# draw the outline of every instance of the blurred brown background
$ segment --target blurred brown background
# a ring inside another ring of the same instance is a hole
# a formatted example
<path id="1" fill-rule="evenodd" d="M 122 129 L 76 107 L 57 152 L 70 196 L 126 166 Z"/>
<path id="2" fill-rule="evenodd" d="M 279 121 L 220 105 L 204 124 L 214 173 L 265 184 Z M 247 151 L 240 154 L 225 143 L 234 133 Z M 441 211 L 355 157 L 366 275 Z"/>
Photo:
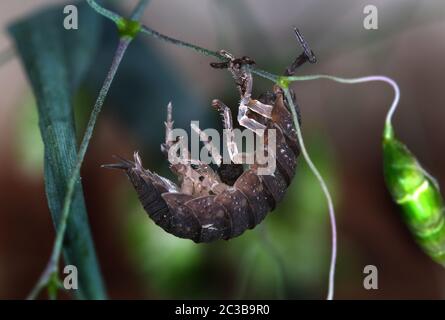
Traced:
<path id="1" fill-rule="evenodd" d="M 140 138 L 131 133 L 112 116 L 105 114 L 99 121 L 82 173 L 85 194 L 93 236 L 109 296 L 115 298 L 325 298 L 330 248 L 327 208 L 318 186 L 302 161 L 295 180 L 282 205 L 263 222 L 267 241 L 259 230 L 249 231 L 239 239 L 207 245 L 198 245 L 171 237 L 158 229 L 143 213 L 125 176 L 100 169 L 100 164 L 109 162 L 112 154 L 130 155 L 135 149 L 145 149 L 144 160 L 147 167 L 166 172 L 167 165 L 159 159 L 159 148 L 140 146 Z M 238 55 L 250 55 L 261 68 L 280 74 L 299 50 L 292 34 L 292 26 L 298 25 L 316 53 L 319 63 L 301 68 L 300 74 L 322 73 L 348 77 L 382 74 L 392 77 L 400 84 L 402 95 L 400 107 L 394 119 L 397 133 L 443 186 L 445 179 L 444 105 L 445 5 L 443 1 L 282 0 L 278 1 L 153 0 L 143 18 L 145 24 L 163 33 L 212 49 L 224 48 Z M 342 299 L 442 299 L 445 294 L 445 271 L 421 252 L 406 229 L 398 209 L 391 201 L 383 183 L 380 139 L 385 115 L 394 95 L 389 87 L 380 83 L 344 85 L 323 80 L 294 84 L 303 117 L 303 130 L 309 150 L 327 178 L 334 194 L 338 221 L 339 250 L 335 297 Z M 42 173 L 43 155 L 32 93 L 18 59 L 14 58 L 0 68 L 0 299 L 24 298 L 43 269 L 50 254 L 54 233 L 45 198 Z M 237 99 L 229 74 L 208 68 L 210 60 L 191 51 L 147 38 L 145 40 L 181 80 L 187 91 L 198 98 L 202 105 L 188 108 L 209 108 L 211 99 L 217 97 L 235 107 Z M 0 52 L 13 45 L 5 29 L 11 22 L 51 3 L 65 3 L 51 0 L 0 1 Z M 379 30 L 370 31 L 363 29 L 363 8 L 370 3 L 379 9 Z M 379 272 L 379 289 L 367 291 L 363 287 L 363 267 L 369 264 L 377 265 Z M 255 92 L 259 93 L 271 85 L 265 79 L 255 79 Z M 146 136 L 141 139 L 157 146 L 163 137 L 161 131 L 159 137 Z M 127 13 L 136 1 L 115 1 Z M 169 88 L 162 88 L 163 100 L 170 101 Z M 147 108 L 163 111 L 164 105 L 147 104 Z M 143 90 L 161 90 L 154 83 Z M 146 118 L 146 126 L 154 126 L 153 119 Z M 114 103 L 110 97 L 105 108 Z"/>

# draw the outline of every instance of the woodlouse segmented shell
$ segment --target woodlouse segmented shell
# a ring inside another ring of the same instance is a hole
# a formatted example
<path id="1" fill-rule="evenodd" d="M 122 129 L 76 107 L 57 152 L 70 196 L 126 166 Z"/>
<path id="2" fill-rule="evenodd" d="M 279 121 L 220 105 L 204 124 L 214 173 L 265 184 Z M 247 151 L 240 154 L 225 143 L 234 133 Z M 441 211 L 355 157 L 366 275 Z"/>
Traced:
<path id="1" fill-rule="evenodd" d="M 289 185 L 294 177 L 298 156 L 300 152 L 290 113 L 280 90 L 275 87 L 273 93 L 266 94 L 263 98 L 264 103 L 269 103 L 274 106 L 271 120 L 257 115 L 251 115 L 269 129 L 276 129 L 276 159 L 277 165 L 275 171 L 272 175 L 258 175 L 257 170 L 262 166 L 256 163 L 242 173 L 242 166 L 236 165 L 227 165 L 221 172 L 225 179 L 231 180 L 227 189 L 217 195 L 202 196 L 198 197 L 178 192 L 179 188 L 148 170 L 144 169 L 140 165 L 125 160 L 121 163 L 110 167 L 124 169 L 138 194 L 140 200 L 152 220 L 166 231 L 178 237 L 190 239 L 196 242 L 210 242 L 219 239 L 229 239 L 241 235 L 245 230 L 253 228 L 263 220 L 269 211 L 273 210 L 283 198 Z M 231 172 L 231 168 L 238 171 Z M 136 163 L 141 160 L 135 159 Z"/>

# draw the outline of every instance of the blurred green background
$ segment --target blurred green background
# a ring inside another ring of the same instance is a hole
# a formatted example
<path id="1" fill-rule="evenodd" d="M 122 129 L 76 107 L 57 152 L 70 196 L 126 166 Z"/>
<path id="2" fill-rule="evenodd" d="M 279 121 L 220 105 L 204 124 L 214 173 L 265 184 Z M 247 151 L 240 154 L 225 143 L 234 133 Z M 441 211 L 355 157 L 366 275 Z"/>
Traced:
<path id="1" fill-rule="evenodd" d="M 325 297 L 330 253 L 330 232 L 327 208 L 319 186 L 301 157 L 295 178 L 283 202 L 260 226 L 236 239 L 208 244 L 197 244 L 168 235 L 148 219 L 127 179 L 121 174 L 101 169 L 99 165 L 110 162 L 113 153 L 129 158 L 134 150 L 140 150 L 146 167 L 171 177 L 159 148 L 164 136 L 163 124 L 166 104 L 173 101 L 175 126 L 188 129 L 189 120 L 199 120 L 202 128 L 211 127 L 220 128 L 219 117 L 209 105 L 213 97 L 222 100 L 235 112 L 239 97 L 229 73 L 208 67 L 212 59 L 140 35 L 125 57 L 104 107 L 82 171 L 82 179 L 92 232 L 101 268 L 110 298 L 279 298 L 320 299 Z M 278 74 L 291 62 L 299 50 L 292 33 L 292 26 L 298 26 L 317 55 L 319 63 L 302 67 L 300 74 L 324 73 L 345 76 L 384 74 L 397 79 L 402 91 L 402 101 L 395 119 L 395 127 L 401 137 L 439 182 L 445 181 L 443 119 L 445 114 L 443 88 L 445 45 L 443 40 L 445 3 L 438 1 L 364 1 L 282 0 L 278 1 L 152 0 L 143 18 L 144 24 L 166 34 L 215 50 L 223 48 L 239 56 L 248 55 L 262 68 Z M 303 119 L 303 132 L 309 152 L 325 178 L 333 194 L 338 218 L 339 250 L 335 297 L 343 299 L 443 298 L 445 293 L 445 271 L 428 259 L 414 243 L 384 186 L 382 173 L 380 140 L 384 117 L 392 98 L 391 89 L 379 83 L 349 86 L 323 81 L 294 84 Z M 45 197 L 43 181 L 43 152 L 35 103 L 19 60 L 15 58 L 0 68 L 0 299 L 24 298 L 45 266 L 51 249 L 54 233 Z M 113 26 L 106 21 L 95 59 L 75 99 L 76 126 L 80 137 L 116 46 L 117 36 Z M 50 5 L 63 5 L 64 1 L 5 0 L 0 2 L 0 51 L 13 46 L 5 28 L 10 24 Z M 368 4 L 377 5 L 379 12 L 379 29 L 371 32 L 363 28 L 363 8 Z M 379 269 L 379 290 L 363 289 L 363 267 L 370 263 Z M 127 13 L 137 1 L 108 1 L 122 13 Z M 258 94 L 270 88 L 271 82 L 256 78 L 253 91 Z"/>

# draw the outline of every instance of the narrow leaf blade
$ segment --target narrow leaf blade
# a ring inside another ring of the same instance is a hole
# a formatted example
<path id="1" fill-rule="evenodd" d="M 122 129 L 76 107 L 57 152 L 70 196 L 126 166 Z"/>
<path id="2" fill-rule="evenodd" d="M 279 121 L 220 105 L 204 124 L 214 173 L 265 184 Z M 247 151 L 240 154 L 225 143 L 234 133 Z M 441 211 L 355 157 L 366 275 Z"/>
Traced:
<path id="1" fill-rule="evenodd" d="M 53 222 L 57 225 L 61 213 L 68 180 L 76 159 L 76 141 L 72 102 L 72 96 L 89 66 L 100 38 L 101 28 L 101 18 L 84 4 L 78 4 L 79 14 L 79 30 L 66 30 L 63 26 L 63 7 L 54 7 L 43 11 L 16 23 L 9 27 L 35 95 L 38 106 L 40 129 L 45 148 L 45 187 Z M 82 299 L 105 299 L 105 293 L 92 239 L 81 184 L 78 182 L 70 213 L 64 243 L 64 255 L 66 264 L 71 264 L 77 266 L 79 279 L 79 288 L 76 292 L 76 297 Z"/>

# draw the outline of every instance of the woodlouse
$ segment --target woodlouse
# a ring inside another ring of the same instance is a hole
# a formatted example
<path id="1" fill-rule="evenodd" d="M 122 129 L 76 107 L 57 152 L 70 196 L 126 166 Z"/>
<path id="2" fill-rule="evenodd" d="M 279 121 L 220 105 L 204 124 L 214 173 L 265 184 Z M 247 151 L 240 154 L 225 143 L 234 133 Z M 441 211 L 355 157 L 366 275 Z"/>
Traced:
<path id="1" fill-rule="evenodd" d="M 124 170 L 135 188 L 140 200 L 151 219 L 164 230 L 178 237 L 190 239 L 196 242 L 209 242 L 219 239 L 230 239 L 241 235 L 245 230 L 253 228 L 261 222 L 269 212 L 273 210 L 282 199 L 295 174 L 297 159 L 300 152 L 290 110 L 280 87 L 274 84 L 271 92 L 266 92 L 256 100 L 251 98 L 252 84 L 253 80 L 249 67 L 255 63 L 248 57 L 236 59 L 226 51 L 220 51 L 228 60 L 221 63 L 211 63 L 212 67 L 222 69 L 227 67 L 235 78 L 241 97 L 237 120 L 240 125 L 254 132 L 263 129 L 265 148 L 268 144 L 268 136 L 271 129 L 276 129 L 276 150 L 274 157 L 276 168 L 273 174 L 263 175 L 258 174 L 258 170 L 264 165 L 255 162 L 244 169 L 243 165 L 237 161 L 227 164 L 220 164 L 216 172 L 208 165 L 197 162 L 173 164 L 169 168 L 179 177 L 179 185 L 143 167 L 138 153 L 134 153 L 134 161 L 123 160 L 117 164 L 105 165 L 104 167 Z M 299 40 L 305 50 L 285 72 L 290 74 L 305 61 L 314 62 L 315 58 L 300 34 Z M 217 99 L 211 104 L 222 116 L 225 130 L 233 130 L 231 110 Z M 160 148 L 167 155 L 169 150 L 179 142 L 167 139 L 173 127 L 171 103 L 169 104 L 166 124 L 166 141 Z"/>

